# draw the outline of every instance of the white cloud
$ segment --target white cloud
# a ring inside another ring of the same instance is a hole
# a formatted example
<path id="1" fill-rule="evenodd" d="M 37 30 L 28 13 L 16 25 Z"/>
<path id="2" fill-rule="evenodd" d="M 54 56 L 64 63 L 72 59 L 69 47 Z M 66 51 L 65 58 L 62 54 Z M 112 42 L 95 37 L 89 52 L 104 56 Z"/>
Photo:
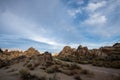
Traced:
<path id="1" fill-rule="evenodd" d="M 88 4 L 89 5 L 85 8 L 88 10 L 93 12 L 93 11 L 97 10 L 97 9 L 102 7 L 105 6 L 106 2 L 104 1 L 100 1 L 102 2 L 92 3 L 92 2 Z"/>
<path id="2" fill-rule="evenodd" d="M 94 13 L 96 14 L 91 14 L 89 18 L 85 21 L 85 24 L 92 25 L 104 25 L 102 24 L 106 23 L 107 19 L 104 15 L 102 15 L 99 13 Z"/>
<path id="3" fill-rule="evenodd" d="M 79 7 L 78 9 L 74 9 L 70 10 L 67 11 L 69 15 L 75 18 L 76 16 L 76 14 L 81 13 L 81 9 Z"/>
<path id="4" fill-rule="evenodd" d="M 105 38 L 111 38 L 115 36 L 118 36 L 120 32 L 119 25 L 120 24 L 119 21 L 120 17 L 118 16 L 120 11 L 120 10 L 116 8 L 120 7 L 120 2 L 119 0 L 115 0 L 115 1 L 110 0 L 105 2 L 104 1 L 98 2 L 95 4 L 99 3 L 103 3 L 105 4 L 100 6 L 102 7 L 95 8 L 95 10 L 85 9 L 89 11 L 85 11 L 90 13 L 88 14 L 89 18 L 86 19 L 83 23 L 85 26 L 86 24 L 88 29 L 87 30 L 89 33 L 97 35 L 104 39 Z M 91 28 L 89 28 L 89 26 L 94 26 Z M 92 0 L 91 3 L 93 3 Z M 103 7 L 104 5 L 104 9 Z"/>
<path id="5" fill-rule="evenodd" d="M 6 23 L 3 23 L 7 26 L 6 29 L 13 30 L 11 31 L 17 34 L 15 35 L 19 35 L 23 37 L 24 38 L 39 42 L 45 43 L 52 46 L 61 46 L 65 45 L 58 42 L 51 37 L 51 38 L 47 37 L 46 38 L 44 33 L 49 31 L 48 30 L 43 28 L 44 27 L 39 26 L 39 25 L 32 22 L 32 23 L 25 19 L 16 15 L 15 14 L 10 12 L 11 11 L 6 11 L 1 17 L 2 21 Z M 39 29 L 39 32 L 37 32 L 38 30 L 36 29 Z"/>

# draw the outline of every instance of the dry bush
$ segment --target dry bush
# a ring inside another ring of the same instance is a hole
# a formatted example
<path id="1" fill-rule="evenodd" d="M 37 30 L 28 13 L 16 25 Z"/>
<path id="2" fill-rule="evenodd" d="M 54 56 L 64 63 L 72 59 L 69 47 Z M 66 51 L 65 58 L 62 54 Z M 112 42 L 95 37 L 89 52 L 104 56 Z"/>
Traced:
<path id="1" fill-rule="evenodd" d="M 60 72 L 59 67 L 58 65 L 53 65 L 51 66 L 45 70 L 47 71 L 45 72 L 49 73 Z"/>
<path id="2" fill-rule="evenodd" d="M 59 77 L 56 76 L 56 74 L 54 74 L 53 77 L 50 77 L 49 80 L 59 80 Z"/>
<path id="3" fill-rule="evenodd" d="M 65 74 L 70 76 L 73 75 L 71 70 L 67 70 L 61 69 L 60 71 Z"/>
<path id="4" fill-rule="evenodd" d="M 22 69 L 19 71 L 20 77 L 21 79 L 24 80 L 46 80 L 46 78 L 44 77 L 38 78 L 37 76 L 33 75 L 31 75 L 29 71 L 26 69 Z"/>
<path id="5" fill-rule="evenodd" d="M 80 76 L 81 75 L 74 75 L 74 79 L 77 80 L 82 80 Z"/>
<path id="6" fill-rule="evenodd" d="M 20 77 L 24 80 L 29 80 L 30 74 L 30 72 L 26 69 L 22 69 L 19 71 Z"/>
<path id="7" fill-rule="evenodd" d="M 74 63 L 70 65 L 69 66 L 70 71 L 71 70 L 76 69 L 80 69 L 82 68 L 75 63 Z"/>
<path id="8" fill-rule="evenodd" d="M 69 67 L 70 65 L 68 63 L 62 62 L 61 67 Z"/>
<path id="9" fill-rule="evenodd" d="M 63 63 L 59 60 L 54 60 L 54 64 L 61 65 Z"/>
<path id="10" fill-rule="evenodd" d="M 30 64 L 29 62 L 27 65 L 27 68 L 31 68 L 32 66 L 31 62 Z"/>
<path id="11" fill-rule="evenodd" d="M 80 71 L 82 72 L 81 73 L 86 75 L 89 74 L 89 70 L 84 69 Z"/>
<path id="12" fill-rule="evenodd" d="M 82 69 L 80 73 L 88 76 L 89 77 L 94 77 L 94 73 L 88 70 L 84 69 L 83 70 Z"/>

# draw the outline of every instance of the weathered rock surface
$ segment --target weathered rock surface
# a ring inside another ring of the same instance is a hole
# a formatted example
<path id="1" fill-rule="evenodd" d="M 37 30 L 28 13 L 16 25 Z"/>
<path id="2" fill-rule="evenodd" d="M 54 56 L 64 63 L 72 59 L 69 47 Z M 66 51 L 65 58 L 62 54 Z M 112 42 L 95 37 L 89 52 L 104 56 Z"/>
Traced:
<path id="1" fill-rule="evenodd" d="M 38 54 L 40 54 L 39 51 L 35 50 L 35 48 L 31 47 L 29 49 L 24 52 L 24 53 L 26 56 L 30 56 Z"/>
<path id="2" fill-rule="evenodd" d="M 17 51 L 19 50 L 13 51 L 8 51 L 7 49 L 4 51 L 3 52 L 1 48 L 0 51 L 0 67 L 8 66 L 16 63 L 22 62 L 26 62 L 25 66 L 26 65 L 30 65 L 29 64 L 33 66 L 34 67 L 40 65 L 49 65 L 47 64 L 52 62 L 52 57 L 51 53 L 47 52 L 45 52 L 42 54 L 40 54 L 40 52 L 36 50 L 37 49 L 30 47 L 32 48 L 30 48 L 27 50 L 23 52 L 24 51 Z"/>
<path id="3" fill-rule="evenodd" d="M 81 60 L 83 57 L 84 61 L 86 59 L 92 59 L 98 57 L 103 57 L 115 55 L 119 55 L 120 57 L 120 43 L 116 43 L 112 46 L 108 46 L 102 47 L 98 49 L 92 49 L 90 50 L 86 47 L 82 47 L 82 45 L 78 46 L 78 48 L 76 49 L 74 49 L 68 46 L 65 46 L 61 52 L 59 53 L 58 57 L 59 57 L 62 58 L 60 57 L 65 58 L 69 58 L 69 60 L 73 60 L 72 58 L 74 57 L 74 61 L 76 59 L 77 59 Z"/>
<path id="4" fill-rule="evenodd" d="M 36 67 L 40 65 L 41 66 L 50 66 L 51 65 L 53 60 L 52 57 L 51 53 L 47 52 L 45 52 L 42 54 L 34 55 L 28 58 L 25 64 L 25 66 L 26 66 L 30 69 L 34 69 Z"/>

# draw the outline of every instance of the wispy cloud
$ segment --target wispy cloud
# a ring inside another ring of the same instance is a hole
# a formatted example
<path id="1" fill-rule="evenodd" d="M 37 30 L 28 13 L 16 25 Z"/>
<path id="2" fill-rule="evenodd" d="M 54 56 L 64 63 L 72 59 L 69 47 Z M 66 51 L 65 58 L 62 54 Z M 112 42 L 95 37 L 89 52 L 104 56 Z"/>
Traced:
<path id="1" fill-rule="evenodd" d="M 89 20 L 88 18 L 85 22 L 85 24 L 91 25 L 89 26 L 94 25 L 95 25 L 96 28 L 98 24 L 100 26 L 101 24 L 101 26 L 107 22 L 107 18 L 103 15 L 102 15 L 99 13 L 93 13 L 95 14 L 91 14 L 89 18 Z"/>
<path id="2" fill-rule="evenodd" d="M 12 46 L 23 47 L 34 46 L 40 49 L 41 50 L 51 50 L 56 51 L 61 50 L 63 46 L 68 45 L 73 47 L 77 47 L 80 44 L 88 46 L 90 48 L 101 46 L 107 43 L 107 41 L 111 43 L 111 44 L 114 42 L 119 41 L 120 31 L 119 33 L 120 27 L 119 28 L 120 22 L 120 16 L 119 18 L 120 10 L 117 8 L 120 7 L 120 1 L 118 0 L 30 0 L 32 1 L 26 0 L 15 1 L 17 0 L 10 1 L 8 0 L 2 0 L 4 1 L 0 1 L 0 42 L 0 47 L 7 47 L 5 46 L 14 47 Z"/>
<path id="3" fill-rule="evenodd" d="M 87 5 L 86 10 L 91 11 L 89 12 L 93 12 L 100 8 L 105 6 L 106 5 L 106 1 L 103 1 L 99 2 L 95 2 L 97 3 L 93 2 L 95 3 L 91 2 Z"/>
<path id="4" fill-rule="evenodd" d="M 2 22 L 6 22 L 5 23 L 7 27 L 5 28 L 8 29 L 8 25 L 12 33 L 13 32 L 17 34 L 15 35 L 20 35 L 20 37 L 27 39 L 28 39 L 39 42 L 45 43 L 52 46 L 63 46 L 63 44 L 60 44 L 60 43 L 56 41 L 51 38 L 44 37 L 46 36 L 44 35 L 46 32 L 50 32 L 46 29 L 43 28 L 45 27 L 36 24 L 32 22 L 27 21 L 29 20 L 26 21 L 25 19 L 18 16 L 8 11 L 6 12 L 3 14 L 2 13 L 1 19 L 2 17 L 4 21 Z M 39 33 L 37 30 L 39 27 Z M 13 20 L 10 20 L 11 19 Z"/>

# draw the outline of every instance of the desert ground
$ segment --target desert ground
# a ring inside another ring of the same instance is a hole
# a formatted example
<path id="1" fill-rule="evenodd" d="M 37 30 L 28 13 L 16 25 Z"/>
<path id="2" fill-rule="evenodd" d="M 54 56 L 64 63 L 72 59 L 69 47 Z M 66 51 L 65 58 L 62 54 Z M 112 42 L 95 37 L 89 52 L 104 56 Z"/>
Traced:
<path id="1" fill-rule="evenodd" d="M 81 80 L 115 80 L 114 77 L 115 79 L 117 75 L 118 77 L 120 73 L 120 69 L 114 69 L 110 68 L 100 67 L 93 66 L 89 64 L 85 65 L 81 64 L 76 64 L 80 66 L 81 66 L 82 69 L 84 69 L 88 70 L 94 74 L 90 75 L 92 74 L 76 74 L 79 75 L 81 77 Z M 20 79 L 19 70 L 20 70 L 26 67 L 23 67 L 24 63 L 25 62 L 19 62 L 21 63 L 17 63 L 13 65 L 1 68 L 0 71 L 0 80 L 22 80 Z M 49 73 L 45 72 L 45 70 L 39 68 L 42 66 L 39 66 L 37 67 L 33 70 L 32 70 L 29 72 L 33 75 L 35 75 L 40 78 L 41 78 L 40 80 L 42 80 L 42 78 L 40 77 L 43 77 L 47 79 L 49 78 L 47 77 L 53 77 L 55 74 L 57 79 L 51 79 L 54 80 L 77 80 L 75 79 L 74 78 L 75 75 L 70 75 L 70 76 L 61 72 Z M 70 62 L 60 61 L 63 62 L 65 64 L 73 64 Z M 80 80 L 80 79 L 76 79 L 79 80 Z"/>

